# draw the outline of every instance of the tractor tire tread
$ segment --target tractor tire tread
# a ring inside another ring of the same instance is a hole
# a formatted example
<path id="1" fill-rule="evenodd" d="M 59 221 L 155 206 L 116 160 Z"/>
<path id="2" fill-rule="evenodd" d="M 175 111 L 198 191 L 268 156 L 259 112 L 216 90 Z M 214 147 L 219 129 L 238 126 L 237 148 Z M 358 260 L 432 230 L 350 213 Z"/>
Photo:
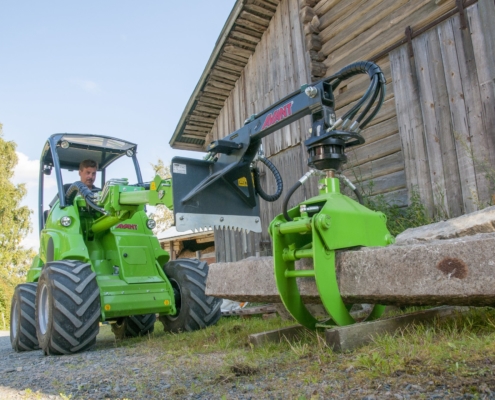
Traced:
<path id="1" fill-rule="evenodd" d="M 48 262 L 42 271 L 39 281 L 38 293 L 36 299 L 36 307 L 38 330 L 38 339 L 41 347 L 46 355 L 71 354 L 86 350 L 94 346 L 96 342 L 96 337 L 99 331 L 99 320 L 101 315 L 99 289 L 96 279 L 96 274 L 92 271 L 90 263 L 69 260 Z M 50 292 L 51 300 L 48 312 L 48 320 L 45 334 L 41 333 L 38 315 L 40 308 L 41 284 Z"/>
<path id="2" fill-rule="evenodd" d="M 12 348 L 17 352 L 26 351 L 30 351 L 39 349 L 39 345 L 36 333 L 35 312 L 35 301 L 37 284 L 32 282 L 20 284 L 16 287 L 12 303 L 11 314 L 11 327 L 10 336 Z M 17 319 L 17 326 L 13 326 L 12 320 L 13 322 L 12 313 L 18 312 Z M 15 304 L 13 304 L 16 300 L 18 303 L 19 310 L 14 310 Z M 18 330 L 15 335 L 14 330 Z"/>
<path id="3" fill-rule="evenodd" d="M 164 326 L 165 331 L 171 332 L 192 331 L 203 329 L 216 323 L 221 318 L 221 299 L 205 295 L 206 281 L 208 273 L 208 266 L 206 262 L 202 262 L 196 259 L 179 259 L 167 263 L 164 267 L 164 272 L 171 281 L 176 281 L 180 288 L 181 298 L 181 305 L 178 314 L 172 316 L 166 315 L 162 315 L 158 318 Z"/>

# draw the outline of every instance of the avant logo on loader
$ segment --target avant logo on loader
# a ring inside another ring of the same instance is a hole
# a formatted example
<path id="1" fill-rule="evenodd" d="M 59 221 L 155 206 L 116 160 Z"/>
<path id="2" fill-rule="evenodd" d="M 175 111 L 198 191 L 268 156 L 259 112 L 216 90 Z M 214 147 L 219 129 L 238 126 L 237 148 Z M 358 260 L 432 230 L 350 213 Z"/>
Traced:
<path id="1" fill-rule="evenodd" d="M 267 115 L 266 119 L 265 120 L 261 129 L 262 130 L 269 127 L 287 117 L 291 115 L 292 115 L 292 109 L 293 101 L 291 101 L 273 112 Z"/>
<path id="2" fill-rule="evenodd" d="M 123 223 L 116 225 L 115 229 L 124 229 L 137 230 L 138 228 L 137 224 L 121 224 Z"/>

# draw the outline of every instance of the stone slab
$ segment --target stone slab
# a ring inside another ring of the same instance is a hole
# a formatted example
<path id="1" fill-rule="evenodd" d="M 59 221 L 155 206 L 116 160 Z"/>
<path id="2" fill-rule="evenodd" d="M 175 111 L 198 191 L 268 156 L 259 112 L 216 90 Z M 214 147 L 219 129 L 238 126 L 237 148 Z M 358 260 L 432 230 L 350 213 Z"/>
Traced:
<path id="1" fill-rule="evenodd" d="M 369 343 L 376 337 L 386 334 L 394 334 L 398 329 L 402 329 L 413 324 L 430 322 L 436 319 L 444 319 L 453 317 L 459 313 L 468 310 L 468 308 L 450 307 L 439 307 L 431 309 L 394 317 L 387 319 L 361 323 L 326 330 L 325 335 L 327 344 L 336 352 L 350 351 Z"/>
<path id="2" fill-rule="evenodd" d="M 419 241 L 412 244 L 397 244 L 382 248 L 363 248 L 358 250 L 337 252 L 336 269 L 341 296 L 346 303 L 361 303 L 403 305 L 456 305 L 491 306 L 495 304 L 495 233 L 486 233 L 444 240 Z M 206 294 L 238 301 L 263 302 L 275 303 L 280 301 L 274 278 L 272 257 L 253 257 L 238 262 L 211 264 L 206 287 Z M 319 295 L 313 278 L 297 278 L 300 292 L 306 303 L 319 303 Z M 296 268 L 311 268 L 311 260 L 306 259 L 304 263 L 298 262 Z"/>
<path id="3" fill-rule="evenodd" d="M 259 346 L 263 345 L 267 343 L 279 343 L 286 340 L 290 341 L 300 340 L 301 337 L 307 329 L 300 325 L 295 325 L 288 327 L 264 332 L 256 334 L 252 334 L 248 336 L 248 341 L 254 346 Z"/>
<path id="4" fill-rule="evenodd" d="M 396 237 L 396 244 L 411 244 L 419 241 L 442 240 L 474 235 L 482 233 L 490 233 L 495 232 L 495 206 L 491 206 L 479 211 L 478 211 L 440 222 L 419 227 L 408 229 Z"/>

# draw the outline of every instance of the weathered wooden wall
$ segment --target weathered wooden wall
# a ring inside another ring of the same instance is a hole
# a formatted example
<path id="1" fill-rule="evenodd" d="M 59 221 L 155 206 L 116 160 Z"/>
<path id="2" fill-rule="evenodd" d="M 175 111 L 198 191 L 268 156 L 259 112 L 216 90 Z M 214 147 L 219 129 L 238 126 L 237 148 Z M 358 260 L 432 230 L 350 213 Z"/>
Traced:
<path id="1" fill-rule="evenodd" d="M 405 162 L 408 187 L 417 187 L 423 201 L 434 212 L 448 218 L 478 210 L 491 203 L 494 188 L 489 176 L 495 165 L 495 103 L 493 51 L 490 40 L 494 33 L 495 5 L 493 1 L 481 0 L 467 9 L 466 26 L 462 27 L 460 15 L 456 15 L 441 23 L 413 40 L 411 51 L 406 44 L 390 53 L 395 89 L 400 95 L 396 99 L 401 135 L 405 152 Z"/>
<path id="2" fill-rule="evenodd" d="M 298 0 L 282 0 L 268 27 L 253 53 L 215 122 L 208 141 L 222 138 L 242 126 L 247 117 L 264 109 L 279 99 L 296 90 L 302 85 L 310 81 L 310 74 L 308 70 L 308 59 L 305 52 L 304 37 L 299 15 L 300 6 Z M 301 177 L 305 168 L 305 155 L 302 151 L 300 144 L 309 128 L 309 120 L 304 119 L 296 122 L 263 139 L 263 148 L 265 153 L 279 169 L 287 187 Z M 217 259 L 221 261 L 234 261 L 258 253 L 264 254 L 270 253 L 269 238 L 267 230 L 269 221 L 281 212 L 281 199 L 274 203 L 267 203 L 262 200 L 261 208 L 263 231 L 262 235 L 216 229 L 215 238 Z M 267 192 L 275 192 L 275 183 L 270 173 L 267 175 L 261 167 L 261 181 Z"/>
<path id="3" fill-rule="evenodd" d="M 387 96 L 379 114 L 363 132 L 366 143 L 349 151 L 344 173 L 373 195 L 383 195 L 387 200 L 406 206 L 412 189 L 418 190 L 424 203 L 431 212 L 445 210 L 448 217 L 475 210 L 479 199 L 486 203 L 492 193 L 482 166 L 473 161 L 473 156 L 492 164 L 494 160 L 494 58 L 495 38 L 491 10 L 495 8 L 493 0 L 479 0 L 479 4 L 468 9 L 469 26 L 467 31 L 458 30 L 459 13 L 446 22 L 436 24 L 438 18 L 456 13 L 458 4 L 454 0 L 281 0 L 274 16 L 214 124 L 209 140 L 223 137 L 241 126 L 246 117 L 263 109 L 303 84 L 332 74 L 352 62 L 372 59 L 382 67 L 387 81 Z M 302 142 L 308 137 L 309 119 L 297 122 L 264 139 L 264 151 L 280 171 L 287 189 L 307 171 L 307 154 Z M 245 234 L 216 231 L 217 254 L 226 254 L 218 261 L 230 261 L 254 254 L 247 251 Z M 335 93 L 337 116 L 341 115 L 360 99 L 368 83 L 368 77 L 360 76 L 343 83 Z M 261 235 L 251 235 L 249 240 L 255 252 L 269 253 L 269 236 L 266 229 L 273 217 L 281 212 L 282 198 L 273 204 L 262 201 L 261 217 L 264 230 Z M 432 22 L 436 25 L 412 41 L 415 57 L 410 60 L 408 47 L 394 46 L 400 41 L 405 42 L 405 31 L 416 32 L 426 30 Z M 312 181 L 293 195 L 290 206 L 316 194 L 316 182 Z M 269 191 L 276 187 L 273 178 L 269 172 L 262 177 L 263 186 Z M 459 132 L 463 140 L 455 138 L 454 132 Z M 468 153 L 464 150 L 463 143 L 467 143 Z M 234 243 L 236 250 L 227 249 Z"/>

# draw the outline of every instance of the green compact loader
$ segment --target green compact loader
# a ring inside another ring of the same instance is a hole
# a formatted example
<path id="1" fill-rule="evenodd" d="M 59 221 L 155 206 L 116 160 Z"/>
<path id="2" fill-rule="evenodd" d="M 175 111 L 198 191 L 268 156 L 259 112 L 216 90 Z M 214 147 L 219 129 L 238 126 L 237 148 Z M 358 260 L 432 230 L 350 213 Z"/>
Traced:
<path id="1" fill-rule="evenodd" d="M 40 161 L 39 201 L 40 248 L 27 275 L 27 282 L 17 286 L 12 300 L 11 315 L 11 343 L 15 351 L 27 351 L 41 348 L 46 355 L 69 354 L 87 350 L 95 344 L 101 322 L 109 322 L 117 338 L 133 337 L 153 332 L 157 313 L 166 331 L 175 332 L 200 329 L 216 323 L 221 315 L 219 299 L 205 295 L 205 284 L 208 271 L 207 263 L 193 259 L 170 260 L 169 254 L 162 249 L 152 230 L 156 223 L 146 215 L 145 206 L 161 204 L 173 209 L 171 180 L 157 177 L 151 182 L 143 182 L 136 154 L 137 145 L 126 141 L 104 136 L 78 134 L 55 134 L 50 137 L 43 148 Z M 80 181 L 64 184 L 63 177 L 71 171 L 77 171 L 81 161 L 90 159 L 97 163 L 102 189 L 90 189 Z M 48 208 L 44 209 L 45 176 L 53 172 L 56 179 L 57 195 Z M 121 164 L 126 161 L 135 172 L 135 181 L 131 184 L 128 179 L 106 179 L 109 172 L 126 170 Z"/>

